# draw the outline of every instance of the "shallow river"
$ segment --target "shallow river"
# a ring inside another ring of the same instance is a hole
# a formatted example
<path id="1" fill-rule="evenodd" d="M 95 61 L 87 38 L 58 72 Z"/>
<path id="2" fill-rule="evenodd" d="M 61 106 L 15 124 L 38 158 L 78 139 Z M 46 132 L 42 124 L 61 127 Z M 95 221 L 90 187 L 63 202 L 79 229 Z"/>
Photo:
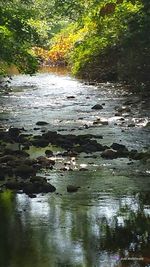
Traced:
<path id="1" fill-rule="evenodd" d="M 100 153 L 82 154 L 76 159 L 76 169 L 72 172 L 63 172 L 56 169 L 52 171 L 46 171 L 44 174 L 57 189 L 56 193 L 52 193 L 45 195 L 39 195 L 33 199 L 24 194 L 13 194 L 10 190 L 0 194 L 0 267 L 82 267 L 99 267 L 150 266 L 150 171 L 148 163 L 121 158 L 112 160 L 105 160 L 100 157 Z M 149 99 L 140 94 L 135 93 L 116 84 L 100 84 L 96 86 L 90 85 L 71 77 L 67 73 L 60 71 L 39 73 L 31 77 L 27 75 L 14 75 L 11 84 L 12 90 L 8 93 L 1 92 L 0 101 L 0 127 L 23 127 L 34 135 L 49 130 L 56 130 L 63 133 L 103 135 L 101 143 L 110 145 L 114 142 L 124 144 L 130 149 L 141 151 L 148 149 L 150 138 L 150 128 L 146 126 L 149 119 L 150 110 Z M 117 107 L 121 107 L 125 101 L 132 101 L 130 107 L 131 111 L 120 116 L 115 116 Z M 66 188 L 68 184 L 81 186 L 77 193 L 67 193 Z M 31 156 L 35 157 L 44 153 L 43 149 L 32 149 Z M 36 121 L 47 121 L 48 125 L 37 128 Z M 90 109 L 96 104 L 103 104 L 103 110 L 96 110 Z M 108 122 L 108 125 L 92 124 L 100 119 Z M 87 172 L 79 170 L 78 166 L 87 168 Z M 60 165 L 64 163 L 64 159 L 60 159 Z"/>

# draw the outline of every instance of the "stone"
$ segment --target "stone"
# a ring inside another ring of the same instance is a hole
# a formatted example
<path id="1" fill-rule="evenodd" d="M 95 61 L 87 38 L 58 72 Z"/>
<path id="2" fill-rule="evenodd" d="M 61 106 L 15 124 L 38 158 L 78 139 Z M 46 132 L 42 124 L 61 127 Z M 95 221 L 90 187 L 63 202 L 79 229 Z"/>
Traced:
<path id="1" fill-rule="evenodd" d="M 0 173 L 0 181 L 4 181 L 5 179 L 5 177 L 3 173 Z"/>
<path id="2" fill-rule="evenodd" d="M 13 173 L 12 168 L 4 163 L 5 164 L 1 164 L 0 167 L 0 174 L 2 177 L 8 175 L 8 176 L 12 176 Z"/>
<path id="3" fill-rule="evenodd" d="M 116 143 L 113 143 L 111 146 L 111 148 L 115 150 L 124 152 L 128 152 L 128 150 L 125 145 L 120 144 Z"/>
<path id="4" fill-rule="evenodd" d="M 53 160 L 43 156 L 41 156 L 37 158 L 37 163 L 41 165 L 43 167 L 49 167 L 55 165 L 55 160 Z"/>
<path id="5" fill-rule="evenodd" d="M 46 150 L 45 153 L 46 156 L 49 157 L 53 156 L 53 151 L 49 150 Z"/>
<path id="6" fill-rule="evenodd" d="M 123 106 L 121 107 L 120 107 L 116 110 L 120 113 L 126 113 L 131 112 L 131 109 L 129 107 Z"/>
<path id="7" fill-rule="evenodd" d="M 99 110 L 103 109 L 103 106 L 99 104 L 95 104 L 97 105 L 94 105 L 91 109 Z"/>
<path id="8" fill-rule="evenodd" d="M 106 150 L 102 152 L 101 156 L 104 158 L 109 159 L 114 159 L 118 157 L 118 154 L 116 150 L 112 149 L 106 149 Z"/>
<path id="9" fill-rule="evenodd" d="M 34 176 L 30 178 L 30 182 L 34 183 L 35 182 L 47 182 L 46 178 L 41 176 Z"/>
<path id="10" fill-rule="evenodd" d="M 14 181 L 9 181 L 5 183 L 5 187 L 8 189 L 13 190 L 22 190 L 23 184 L 22 182 Z"/>
<path id="11" fill-rule="evenodd" d="M 43 138 L 38 138 L 40 139 L 36 139 L 32 141 L 32 145 L 38 147 L 47 147 L 49 145 L 49 141 Z"/>
<path id="12" fill-rule="evenodd" d="M 67 96 L 67 99 L 74 99 L 76 97 L 74 96 Z"/>
<path id="13" fill-rule="evenodd" d="M 4 154 L 7 156 L 12 155 L 10 156 L 19 157 L 23 157 L 24 158 L 29 157 L 29 155 L 26 151 L 20 150 L 13 150 L 5 149 Z"/>
<path id="14" fill-rule="evenodd" d="M 39 121 L 35 124 L 38 126 L 43 126 L 48 125 L 48 123 L 44 121 Z"/>
<path id="15" fill-rule="evenodd" d="M 5 155 L 1 157 L 0 158 L 0 163 L 6 163 L 10 161 L 14 161 L 18 158 L 16 156 L 10 155 Z"/>
<path id="16" fill-rule="evenodd" d="M 148 121 L 145 126 L 145 127 L 149 128 L 147 127 L 150 127 L 150 121 Z"/>
<path id="17" fill-rule="evenodd" d="M 29 195 L 32 194 L 44 193 L 55 192 L 56 190 L 56 188 L 52 185 L 46 182 L 44 182 L 38 181 L 33 183 L 31 182 L 25 183 L 23 188 L 23 192 Z"/>
<path id="18" fill-rule="evenodd" d="M 80 187 L 72 185 L 68 185 L 67 188 L 67 192 L 71 193 L 76 192 L 77 192 Z"/>
<path id="19" fill-rule="evenodd" d="M 20 132 L 21 134 L 21 129 L 17 128 L 10 127 L 8 132 L 11 137 L 15 137 L 19 136 Z"/>
<path id="20" fill-rule="evenodd" d="M 28 178 L 36 174 L 36 172 L 35 168 L 31 167 L 33 166 L 24 165 L 20 165 L 22 166 L 17 166 L 14 170 L 14 174 L 17 176 L 24 178 Z"/>
<path id="21" fill-rule="evenodd" d="M 88 171 L 88 168 L 82 167 L 78 170 L 81 171 Z"/>
<path id="22" fill-rule="evenodd" d="M 127 127 L 135 127 L 135 123 L 131 123 L 127 125 L 129 126 Z"/>

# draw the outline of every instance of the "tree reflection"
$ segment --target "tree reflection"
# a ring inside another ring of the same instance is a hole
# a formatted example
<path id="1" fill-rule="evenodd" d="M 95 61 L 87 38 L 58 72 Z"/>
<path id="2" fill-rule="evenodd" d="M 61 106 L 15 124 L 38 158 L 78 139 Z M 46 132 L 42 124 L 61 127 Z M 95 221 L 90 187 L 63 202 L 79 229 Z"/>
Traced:
<path id="1" fill-rule="evenodd" d="M 112 216 L 108 218 L 103 212 L 103 206 L 83 206 L 75 205 L 72 207 L 63 206 L 63 197 L 58 200 L 54 195 L 48 198 L 30 199 L 24 195 L 19 198 L 10 192 L 6 192 L 0 195 L 0 266 L 11 267 L 41 267 L 60 266 L 71 267 L 114 266 L 132 266 L 130 262 L 121 262 L 121 258 L 128 257 L 144 257 L 143 262 L 138 262 L 136 266 L 147 266 L 150 256 L 150 217 L 146 208 L 150 202 L 147 197 L 143 194 L 132 196 L 134 203 L 128 201 L 128 196 L 125 197 L 126 203 L 120 197 L 118 200 L 118 209 L 114 212 Z"/>

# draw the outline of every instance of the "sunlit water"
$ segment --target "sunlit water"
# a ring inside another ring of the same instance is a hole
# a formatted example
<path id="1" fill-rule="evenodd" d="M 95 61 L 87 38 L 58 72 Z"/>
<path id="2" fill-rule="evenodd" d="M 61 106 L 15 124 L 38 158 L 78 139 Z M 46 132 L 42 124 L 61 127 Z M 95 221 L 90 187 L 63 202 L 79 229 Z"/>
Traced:
<path id="1" fill-rule="evenodd" d="M 99 153 L 96 153 L 97 158 L 83 154 L 76 160 L 77 167 L 85 163 L 88 171 L 61 172 L 57 170 L 44 172 L 46 176 L 57 189 L 57 193 L 36 196 L 38 198 L 31 199 L 23 193 L 15 195 L 10 192 L 0 193 L 0 267 L 54 267 L 58 266 L 75 267 L 89 267 L 150 266 L 150 185 L 149 164 L 134 162 L 131 166 L 128 159 L 102 160 Z M 96 86 L 87 85 L 83 82 L 70 77 L 67 73 L 49 72 L 51 73 L 40 73 L 32 77 L 25 75 L 14 75 L 11 83 L 12 91 L 7 94 L 1 93 L 0 102 L 0 112 L 1 126 L 9 127 L 10 126 L 23 127 L 34 134 L 39 133 L 43 130 L 57 130 L 63 133 L 84 134 L 89 133 L 103 136 L 102 143 L 110 145 L 114 142 L 125 144 L 130 149 L 135 148 L 141 151 L 148 147 L 150 139 L 149 128 L 145 127 L 149 114 L 149 99 L 144 98 L 140 95 L 132 93 L 116 84 L 103 84 Z M 124 122 L 119 121 L 119 117 L 115 116 L 115 107 L 120 106 L 129 99 L 136 101 L 140 99 L 141 101 L 132 106 L 130 115 L 126 116 Z M 66 188 L 68 184 L 81 186 L 77 193 L 68 194 Z M 99 117 L 108 120 L 109 125 L 93 125 L 93 121 Z M 105 103 L 103 110 L 94 111 L 90 108 L 97 103 Z M 36 121 L 45 121 L 49 124 L 37 130 L 33 130 L 36 126 Z M 135 127 L 127 127 L 131 123 L 135 122 Z M 34 150 L 32 157 L 38 152 Z M 70 95 L 75 97 L 69 99 Z"/>

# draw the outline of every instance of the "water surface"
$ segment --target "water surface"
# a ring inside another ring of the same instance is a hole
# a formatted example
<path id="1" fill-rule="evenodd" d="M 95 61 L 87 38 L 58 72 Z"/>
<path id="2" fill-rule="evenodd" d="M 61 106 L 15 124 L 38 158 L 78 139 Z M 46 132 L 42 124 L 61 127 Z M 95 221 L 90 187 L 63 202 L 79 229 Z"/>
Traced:
<path id="1" fill-rule="evenodd" d="M 24 194 L 14 194 L 9 191 L 0 194 L 0 267 L 54 267 L 58 266 L 75 267 L 89 267 L 150 266 L 150 175 L 149 164 L 137 161 L 132 163 L 127 159 L 104 160 L 100 156 L 100 152 L 90 156 L 83 153 L 76 160 L 76 167 L 86 164 L 88 171 L 80 171 L 76 169 L 72 172 L 62 172 L 57 169 L 43 173 L 57 189 L 56 193 L 36 196 L 33 200 Z M 149 99 L 140 94 L 136 94 L 117 84 L 100 84 L 96 86 L 87 85 L 82 81 L 73 78 L 65 72 L 47 72 L 43 72 L 33 76 L 23 75 L 14 75 L 11 84 L 12 90 L 8 93 L 1 93 L 0 102 L 0 124 L 4 127 L 23 127 L 29 132 L 36 134 L 49 130 L 56 130 L 63 133 L 84 134 L 90 133 L 103 136 L 102 143 L 110 145 L 114 142 L 125 144 L 130 149 L 134 148 L 142 151 L 148 148 L 150 139 L 149 128 L 145 127 L 149 118 Z M 115 116 L 116 108 L 122 106 L 124 102 L 131 99 L 135 100 L 130 113 L 124 116 L 125 120 L 120 122 L 120 117 Z M 68 194 L 66 188 L 68 184 L 81 186 L 77 193 Z M 108 121 L 109 125 L 93 125 L 93 121 L 100 117 Z M 103 110 L 95 111 L 90 108 L 97 103 L 105 104 Z M 47 121 L 48 125 L 35 130 L 37 121 Z M 131 122 L 135 122 L 135 127 L 127 127 Z M 33 150 L 32 157 L 36 155 L 37 151 Z M 58 165 L 65 161 L 62 157 Z"/>

